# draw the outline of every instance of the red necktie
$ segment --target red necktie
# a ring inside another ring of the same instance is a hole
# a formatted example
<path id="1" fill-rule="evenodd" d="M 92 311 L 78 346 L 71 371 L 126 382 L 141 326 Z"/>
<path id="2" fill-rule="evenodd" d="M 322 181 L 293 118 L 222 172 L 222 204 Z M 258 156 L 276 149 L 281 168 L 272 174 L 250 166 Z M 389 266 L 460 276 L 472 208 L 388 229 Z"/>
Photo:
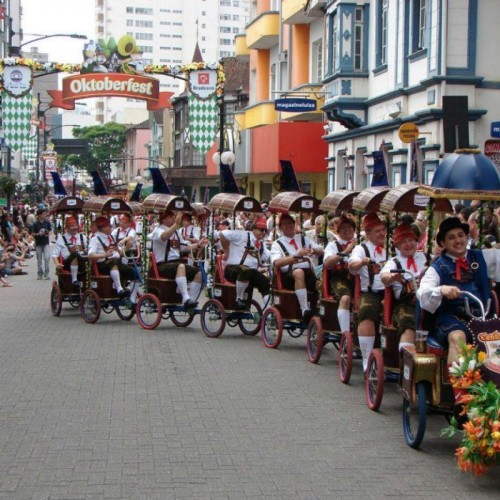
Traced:
<path id="1" fill-rule="evenodd" d="M 70 242 L 72 243 L 70 244 L 75 244 L 76 242 L 76 237 L 74 236 L 72 236 Z"/>
<path id="2" fill-rule="evenodd" d="M 384 254 L 383 253 L 383 247 L 379 246 L 376 246 L 375 249 L 375 256 L 378 253 L 380 255 Z"/>
<path id="3" fill-rule="evenodd" d="M 108 236 L 108 242 L 111 246 L 114 242 L 113 239 L 111 236 Z"/>
<path id="4" fill-rule="evenodd" d="M 297 252 L 299 250 L 297 245 L 294 239 L 291 239 L 290 241 L 291 247 L 292 245 Z"/>
<path id="5" fill-rule="evenodd" d="M 255 247 L 256 249 L 260 249 L 261 243 L 261 242 L 257 240 L 256 242 L 255 240 Z"/>
<path id="6" fill-rule="evenodd" d="M 463 258 L 457 258 L 455 262 L 456 279 L 460 282 L 462 278 L 462 274 L 461 271 L 464 270 L 464 271 L 469 269 L 467 268 L 469 268 L 467 259 Z"/>
<path id="7" fill-rule="evenodd" d="M 183 238 L 186 239 L 187 233 L 187 229 L 188 228 L 184 227 L 183 232 Z"/>
<path id="8" fill-rule="evenodd" d="M 417 270 L 417 267 L 415 261 L 413 257 L 408 257 L 407 262 L 407 269 L 410 270 L 413 268 L 413 270 L 416 274 Z"/>

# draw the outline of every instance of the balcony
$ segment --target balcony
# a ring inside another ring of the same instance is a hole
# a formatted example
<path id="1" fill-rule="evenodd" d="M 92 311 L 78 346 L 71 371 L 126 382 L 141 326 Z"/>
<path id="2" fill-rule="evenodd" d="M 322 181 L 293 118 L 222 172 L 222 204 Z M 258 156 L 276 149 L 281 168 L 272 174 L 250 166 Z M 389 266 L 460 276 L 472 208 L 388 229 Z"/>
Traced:
<path id="1" fill-rule="evenodd" d="M 245 117 L 244 124 L 247 129 L 275 123 L 278 121 L 278 114 L 274 107 L 274 102 L 262 102 L 246 108 L 245 113 Z"/>
<path id="2" fill-rule="evenodd" d="M 278 44 L 279 34 L 279 13 L 274 11 L 268 11 L 270 12 L 265 12 L 257 17 L 248 24 L 246 28 L 246 32 L 247 48 L 252 49 L 263 50 L 271 48 Z"/>
<path id="3" fill-rule="evenodd" d="M 235 56 L 240 59 L 244 60 L 248 60 L 250 55 L 250 52 L 247 46 L 247 39 L 245 34 L 241 34 L 243 35 L 236 35 L 234 39 L 235 39 Z"/>
<path id="4" fill-rule="evenodd" d="M 325 101 L 324 95 L 319 95 L 315 92 L 321 92 L 323 87 L 321 84 L 306 84 L 294 89 L 294 91 L 300 91 L 300 94 L 290 94 L 290 97 L 300 97 L 315 100 L 317 104 L 317 108 L 316 111 L 299 112 L 292 113 L 282 112 L 281 119 L 284 121 L 299 121 L 322 122 L 324 121 L 324 115 L 322 109 L 321 109 Z"/>
<path id="5" fill-rule="evenodd" d="M 315 18 L 308 17 L 305 8 L 308 0 L 285 0 L 282 4 L 282 22 L 286 24 L 307 24 L 312 22 Z"/>

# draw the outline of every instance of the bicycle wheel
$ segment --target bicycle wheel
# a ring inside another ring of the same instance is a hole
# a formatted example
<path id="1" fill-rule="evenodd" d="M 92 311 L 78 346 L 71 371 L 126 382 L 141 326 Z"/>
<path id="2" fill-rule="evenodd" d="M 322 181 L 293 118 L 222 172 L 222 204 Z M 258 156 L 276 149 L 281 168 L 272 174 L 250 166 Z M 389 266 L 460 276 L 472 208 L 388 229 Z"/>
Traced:
<path id="1" fill-rule="evenodd" d="M 226 315 L 222 303 L 215 299 L 209 299 L 204 305 L 201 311 L 201 318 L 200 320 L 203 331 L 208 338 L 216 338 L 220 336 L 224 330 L 226 322 Z"/>
<path id="2" fill-rule="evenodd" d="M 343 332 L 340 340 L 338 365 L 339 371 L 339 378 L 341 382 L 346 384 L 349 382 L 352 371 L 353 361 L 353 338 L 351 332 Z"/>
<path id="3" fill-rule="evenodd" d="M 160 301 L 154 294 L 146 293 L 139 298 L 136 308 L 137 320 L 142 329 L 153 330 L 160 324 L 162 317 L 162 309 Z"/>
<path id="4" fill-rule="evenodd" d="M 308 328 L 306 341 L 307 353 L 308 360 L 312 363 L 317 363 L 321 356 L 324 343 L 322 322 L 320 318 L 316 316 L 311 318 Z"/>
<path id="5" fill-rule="evenodd" d="M 420 445 L 423 439 L 425 432 L 427 416 L 426 382 L 419 382 L 416 386 L 416 390 L 417 402 L 413 405 L 405 398 L 403 401 L 403 409 L 402 413 L 403 419 L 403 427 L 406 443 L 412 448 L 417 449 Z"/>
<path id="6" fill-rule="evenodd" d="M 92 290 L 86 290 L 82 295 L 80 303 L 80 313 L 85 322 L 92 324 L 98 321 L 101 313 L 100 299 L 96 292 Z"/>
<path id="7" fill-rule="evenodd" d="M 376 411 L 379 407 L 382 400 L 384 388 L 384 368 L 383 357 L 380 349 L 373 349 L 370 353 L 368 360 L 365 384 L 365 388 L 367 404 L 371 410 Z"/>
<path id="8" fill-rule="evenodd" d="M 282 317 L 278 309 L 273 306 L 266 308 L 263 314 L 262 319 L 261 332 L 262 330 L 262 339 L 266 347 L 276 349 L 280 344 L 282 339 L 283 329 L 283 322 Z"/>
<path id="9" fill-rule="evenodd" d="M 51 290 L 50 299 L 50 303 L 51 311 L 53 316 L 59 316 L 61 312 L 62 306 L 62 293 L 60 287 L 55 283 L 54 283 Z"/>
<path id="10" fill-rule="evenodd" d="M 243 313 L 244 317 L 238 320 L 238 325 L 243 334 L 250 336 L 255 336 L 259 331 L 261 327 L 262 309 L 258 303 L 254 300 L 251 300 L 250 307 L 250 311 Z"/>

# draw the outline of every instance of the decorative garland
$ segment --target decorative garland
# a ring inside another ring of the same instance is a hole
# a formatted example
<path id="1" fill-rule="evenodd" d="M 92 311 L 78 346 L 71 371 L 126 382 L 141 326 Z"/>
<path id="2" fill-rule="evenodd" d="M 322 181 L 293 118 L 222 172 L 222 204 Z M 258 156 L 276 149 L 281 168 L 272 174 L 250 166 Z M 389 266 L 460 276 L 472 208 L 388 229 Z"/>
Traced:
<path id="1" fill-rule="evenodd" d="M 220 97 L 223 93 L 224 86 L 226 79 L 222 64 L 218 62 L 209 63 L 201 62 L 195 62 L 184 65 L 171 66 L 165 65 L 146 65 L 144 68 L 144 73 L 150 75 L 162 75 L 174 77 L 182 73 L 187 73 L 198 70 L 215 70 L 217 74 L 216 94 Z M 0 90 L 3 90 L 3 82 L 2 75 L 5 66 L 11 66 L 18 65 L 30 67 L 33 72 L 54 73 L 62 72 L 71 73 L 79 73 L 82 68 L 82 64 L 75 64 L 50 62 L 42 63 L 26 58 L 19 58 L 9 57 L 11 58 L 0 59 Z"/>

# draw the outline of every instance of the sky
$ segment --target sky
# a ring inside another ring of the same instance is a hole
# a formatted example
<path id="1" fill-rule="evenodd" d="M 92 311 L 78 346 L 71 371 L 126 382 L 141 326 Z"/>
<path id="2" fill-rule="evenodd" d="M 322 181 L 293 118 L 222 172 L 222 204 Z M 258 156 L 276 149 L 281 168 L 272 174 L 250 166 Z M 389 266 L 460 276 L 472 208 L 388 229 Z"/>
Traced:
<path id="1" fill-rule="evenodd" d="M 95 39 L 94 9 L 96 0 L 21 0 L 23 14 L 21 25 L 24 33 L 23 42 L 24 43 L 35 37 L 28 34 L 36 34 L 45 35 L 52 34 L 69 34 L 75 33 L 85 35 L 90 39 Z M 30 47 L 38 47 L 39 52 L 49 53 L 49 61 L 64 63 L 79 63 L 83 61 L 82 51 L 85 40 L 62 37 L 56 37 L 25 45 L 25 53 L 30 51 Z"/>

